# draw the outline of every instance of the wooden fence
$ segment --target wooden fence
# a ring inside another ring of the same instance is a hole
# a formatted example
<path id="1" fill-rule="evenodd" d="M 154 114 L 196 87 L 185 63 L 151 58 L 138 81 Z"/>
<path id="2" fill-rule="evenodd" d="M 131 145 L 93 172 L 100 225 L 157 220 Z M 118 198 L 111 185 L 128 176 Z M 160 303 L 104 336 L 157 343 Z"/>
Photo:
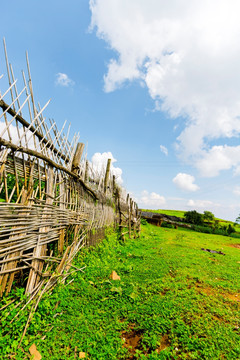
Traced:
<path id="1" fill-rule="evenodd" d="M 61 278 L 63 282 L 69 274 L 76 270 L 72 264 L 73 258 L 83 246 L 94 244 L 99 236 L 104 237 L 104 228 L 113 224 L 118 227 L 120 236 L 123 240 L 127 231 L 130 236 L 135 236 L 139 229 L 140 220 L 138 215 L 137 206 L 129 197 L 125 198 L 122 191 L 110 169 L 111 161 L 110 159 L 103 173 L 99 173 L 93 169 L 90 162 L 83 155 L 85 145 L 79 142 L 79 135 L 75 134 L 71 141 L 69 137 L 70 127 L 65 130 L 65 123 L 60 131 L 55 122 L 45 118 L 44 113 L 49 101 L 42 107 L 35 101 L 28 57 L 26 53 L 27 78 L 22 70 L 22 81 L 15 79 L 13 69 L 8 60 L 6 46 L 4 40 L 4 47 L 6 62 L 6 75 L 2 75 L 2 64 L 0 64 L 0 83 L 6 79 L 8 83 L 6 91 L 0 92 L 0 158 L 0 296 L 9 293 L 13 286 L 24 286 L 31 299 L 41 289 L 49 289 Z"/>

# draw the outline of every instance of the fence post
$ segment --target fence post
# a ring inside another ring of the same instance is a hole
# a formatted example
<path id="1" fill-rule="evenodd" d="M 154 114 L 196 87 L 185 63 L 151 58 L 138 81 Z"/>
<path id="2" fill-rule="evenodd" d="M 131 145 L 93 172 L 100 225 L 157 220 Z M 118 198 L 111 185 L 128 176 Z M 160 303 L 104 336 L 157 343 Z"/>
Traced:
<path id="1" fill-rule="evenodd" d="M 108 159 L 106 170 L 104 181 L 104 193 L 106 194 L 108 182 L 109 175 L 110 173 L 111 159 Z"/>
<path id="2" fill-rule="evenodd" d="M 116 187 L 116 178 L 114 174 L 112 179 L 113 189 L 113 195 L 115 195 Z"/>
<path id="3" fill-rule="evenodd" d="M 132 199 L 130 198 L 129 213 L 129 225 L 128 223 L 129 229 L 129 237 L 131 240 L 131 224 L 132 210 Z"/>
<path id="4" fill-rule="evenodd" d="M 43 260 L 35 259 L 46 255 L 46 251 L 47 247 L 46 245 L 41 245 L 41 240 L 44 235 L 49 232 L 50 228 L 51 227 L 46 226 L 39 228 L 38 243 L 34 249 L 33 256 L 34 257 L 29 275 L 27 284 L 26 289 L 26 293 L 31 293 L 34 288 L 39 280 L 39 275 L 42 271 L 44 263 Z M 43 224 L 47 217 L 47 209 L 50 204 L 51 206 L 53 202 L 54 190 L 54 172 L 53 168 L 49 166 L 47 173 L 46 190 L 46 205 L 41 214 Z"/>
<path id="5" fill-rule="evenodd" d="M 77 146 L 72 162 L 71 170 L 73 173 L 78 174 L 79 166 L 83 152 L 84 148 L 84 144 L 82 143 L 78 143 Z"/>
<path id="6" fill-rule="evenodd" d="M 85 170 L 84 181 L 86 185 L 88 182 L 88 175 L 89 163 L 87 159 L 86 162 Z"/>
<path id="7" fill-rule="evenodd" d="M 136 202 L 133 202 L 133 227 L 134 235 L 134 239 L 136 239 L 136 223 L 137 219 L 136 210 Z"/>
<path id="8" fill-rule="evenodd" d="M 61 172 L 59 175 L 59 201 L 60 199 L 59 208 L 61 210 L 63 210 L 65 207 L 64 202 L 65 204 L 65 186 L 64 179 L 61 175 Z M 65 233 L 65 229 L 63 228 L 61 229 L 60 229 L 58 245 L 58 250 L 60 254 L 62 254 L 64 249 L 64 243 Z"/>

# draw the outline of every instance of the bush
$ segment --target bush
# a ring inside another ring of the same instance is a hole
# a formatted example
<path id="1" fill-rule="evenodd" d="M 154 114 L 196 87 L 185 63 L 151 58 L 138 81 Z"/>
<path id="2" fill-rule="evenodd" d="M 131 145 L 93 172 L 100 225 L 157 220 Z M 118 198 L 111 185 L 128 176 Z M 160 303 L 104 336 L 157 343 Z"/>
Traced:
<path id="1" fill-rule="evenodd" d="M 235 228 L 230 224 L 229 223 L 227 230 L 228 235 L 232 234 L 232 233 L 236 232 Z"/>
<path id="2" fill-rule="evenodd" d="M 213 233 L 213 229 L 210 227 L 198 225 L 195 225 L 191 228 L 194 230 L 198 232 L 207 233 L 207 234 L 211 234 Z"/>
<path id="3" fill-rule="evenodd" d="M 221 227 L 217 228 L 214 229 L 214 234 L 218 235 L 227 236 L 227 234 L 226 230 L 225 230 Z"/>
<path id="4" fill-rule="evenodd" d="M 147 220 L 143 218 L 141 218 L 141 224 L 143 225 L 147 225 Z"/>
<path id="5" fill-rule="evenodd" d="M 171 224 L 165 221 L 163 221 L 161 225 L 161 227 L 168 228 L 173 228 L 175 227 Z"/>
<path id="6" fill-rule="evenodd" d="M 199 213 L 195 210 L 191 211 L 189 211 L 184 213 L 184 218 L 185 222 L 196 225 L 203 225 L 203 215 Z"/>
<path id="7" fill-rule="evenodd" d="M 240 239 L 240 233 L 234 232 L 236 233 L 232 233 L 229 235 L 233 238 L 235 238 Z"/>
<path id="8" fill-rule="evenodd" d="M 203 218 L 205 221 L 213 221 L 214 219 L 214 214 L 212 212 L 208 211 L 204 211 Z"/>

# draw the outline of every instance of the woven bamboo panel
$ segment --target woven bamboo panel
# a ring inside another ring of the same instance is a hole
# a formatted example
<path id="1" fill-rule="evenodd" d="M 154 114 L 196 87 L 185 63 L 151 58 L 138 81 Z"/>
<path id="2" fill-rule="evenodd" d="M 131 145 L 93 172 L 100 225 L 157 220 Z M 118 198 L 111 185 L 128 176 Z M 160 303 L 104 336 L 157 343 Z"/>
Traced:
<path id="1" fill-rule="evenodd" d="M 97 234 L 103 237 L 105 227 L 118 223 L 122 228 L 126 226 L 134 226 L 138 217 L 136 204 L 125 200 L 121 189 L 116 183 L 115 179 L 110 170 L 110 159 L 103 172 L 99 173 L 91 167 L 90 163 L 83 154 L 84 144 L 79 143 L 79 134 L 74 134 L 73 139 L 69 138 L 70 128 L 65 125 L 59 130 L 55 121 L 46 119 L 44 113 L 48 105 L 49 101 L 42 107 L 35 101 L 28 57 L 26 55 L 27 78 L 22 70 L 22 80 L 15 79 L 13 69 L 8 60 L 6 46 L 4 41 L 4 46 L 7 72 L 2 77 L 0 67 L 0 296 L 9 293 L 15 281 L 15 286 L 25 286 L 27 293 L 33 294 L 47 276 L 52 279 L 51 274 L 69 270 L 72 260 L 82 246 L 91 245 L 97 243 Z"/>

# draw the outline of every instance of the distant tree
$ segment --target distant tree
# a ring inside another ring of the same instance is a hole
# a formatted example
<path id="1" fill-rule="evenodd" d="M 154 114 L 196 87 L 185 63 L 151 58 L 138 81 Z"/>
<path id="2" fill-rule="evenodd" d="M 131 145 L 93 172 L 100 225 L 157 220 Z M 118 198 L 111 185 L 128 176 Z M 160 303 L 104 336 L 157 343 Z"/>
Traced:
<path id="1" fill-rule="evenodd" d="M 239 214 L 235 221 L 235 223 L 240 224 L 240 214 Z"/>
<path id="2" fill-rule="evenodd" d="M 204 211 L 203 215 L 203 219 L 207 221 L 213 221 L 214 219 L 214 214 L 212 212 L 208 211 Z"/>
<path id="3" fill-rule="evenodd" d="M 230 235 L 232 233 L 236 232 L 235 228 L 230 224 L 229 223 L 227 230 L 228 235 Z"/>
<path id="4" fill-rule="evenodd" d="M 195 210 L 191 211 L 189 211 L 184 213 L 184 220 L 188 223 L 190 223 L 196 225 L 203 225 L 203 215 L 199 213 Z"/>
<path id="5" fill-rule="evenodd" d="M 216 220 L 215 218 L 214 223 L 214 228 L 217 229 L 219 228 L 219 220 Z"/>

